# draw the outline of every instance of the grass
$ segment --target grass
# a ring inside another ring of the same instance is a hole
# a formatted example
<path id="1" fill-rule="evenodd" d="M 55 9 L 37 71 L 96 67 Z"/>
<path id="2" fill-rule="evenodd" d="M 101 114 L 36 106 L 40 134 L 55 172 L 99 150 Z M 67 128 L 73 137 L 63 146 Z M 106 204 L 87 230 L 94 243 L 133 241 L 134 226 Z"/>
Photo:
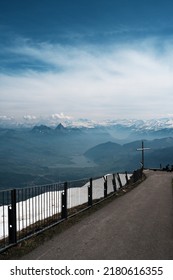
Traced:
<path id="1" fill-rule="evenodd" d="M 109 203 L 120 197 L 124 195 L 135 188 L 136 187 L 144 180 L 146 180 L 144 174 L 142 179 L 135 183 L 130 183 L 117 192 L 98 203 L 94 204 L 93 202 L 93 206 L 89 208 L 85 211 L 82 211 L 81 205 L 80 208 L 72 209 L 75 211 L 68 214 L 71 214 L 71 216 L 57 224 L 58 225 L 53 226 L 46 230 L 40 233 L 37 233 L 33 236 L 19 243 L 13 247 L 10 248 L 0 254 L 0 260 L 16 260 L 22 258 L 22 257 L 36 248 L 40 245 L 51 239 L 53 236 L 59 234 L 63 232 L 82 220 L 91 215 L 95 212 L 104 207 Z M 78 212 L 80 212 L 78 214 L 74 214 Z"/>

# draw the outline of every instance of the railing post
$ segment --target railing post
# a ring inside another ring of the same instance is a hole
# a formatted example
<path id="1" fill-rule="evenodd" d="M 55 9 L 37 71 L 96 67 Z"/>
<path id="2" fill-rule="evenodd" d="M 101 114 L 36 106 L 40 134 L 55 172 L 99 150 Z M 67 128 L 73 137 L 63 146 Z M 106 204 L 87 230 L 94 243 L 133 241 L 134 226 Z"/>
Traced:
<path id="1" fill-rule="evenodd" d="M 67 182 L 65 182 L 64 185 L 64 192 L 63 190 L 61 198 L 62 202 L 62 206 L 61 217 L 62 219 L 66 219 L 67 217 Z"/>
<path id="2" fill-rule="evenodd" d="M 125 173 L 126 183 L 128 186 L 129 182 L 127 171 Z"/>
<path id="3" fill-rule="evenodd" d="M 137 180 L 137 172 L 138 171 L 134 170 L 133 175 L 133 182 L 134 184 Z"/>
<path id="4" fill-rule="evenodd" d="M 116 181 L 115 174 L 113 174 L 113 178 L 112 181 L 114 192 L 118 191 L 117 190 Z"/>
<path id="5" fill-rule="evenodd" d="M 102 178 L 104 178 L 104 198 L 108 197 L 107 196 L 107 176 Z"/>
<path id="6" fill-rule="evenodd" d="M 9 244 L 15 244 L 17 241 L 17 229 L 16 212 L 16 189 L 12 190 L 11 191 L 11 206 L 8 207 L 8 222 L 9 238 Z"/>
<path id="7" fill-rule="evenodd" d="M 142 179 L 143 171 L 141 167 L 140 172 L 140 179 Z"/>
<path id="8" fill-rule="evenodd" d="M 91 177 L 90 179 L 90 183 L 88 187 L 88 206 L 92 206 L 92 193 L 93 181 Z"/>
<path id="9" fill-rule="evenodd" d="M 122 184 L 119 173 L 117 173 L 117 177 L 119 184 L 120 188 L 122 188 Z"/>

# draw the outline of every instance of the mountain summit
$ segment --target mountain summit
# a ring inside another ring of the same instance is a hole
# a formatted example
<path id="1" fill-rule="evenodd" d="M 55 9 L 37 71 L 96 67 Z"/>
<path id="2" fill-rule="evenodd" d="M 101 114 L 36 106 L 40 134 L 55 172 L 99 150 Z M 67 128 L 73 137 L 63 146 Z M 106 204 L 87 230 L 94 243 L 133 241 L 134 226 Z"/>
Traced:
<path id="1" fill-rule="evenodd" d="M 56 128 L 58 130 L 66 130 L 66 129 L 62 124 L 61 122 Z"/>
<path id="2" fill-rule="evenodd" d="M 60 123 L 55 129 L 56 132 L 67 133 L 68 133 L 68 129 L 65 127 Z"/>
<path id="3" fill-rule="evenodd" d="M 48 134 L 53 130 L 49 127 L 44 125 L 39 125 L 41 126 L 34 126 L 32 130 L 32 132 L 40 134 Z"/>

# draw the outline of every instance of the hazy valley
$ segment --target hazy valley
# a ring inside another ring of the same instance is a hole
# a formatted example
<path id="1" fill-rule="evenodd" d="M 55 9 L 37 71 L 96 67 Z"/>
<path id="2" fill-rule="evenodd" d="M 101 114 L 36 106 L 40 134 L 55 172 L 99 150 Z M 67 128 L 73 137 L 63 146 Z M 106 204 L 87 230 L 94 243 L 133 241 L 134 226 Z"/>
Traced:
<path id="1" fill-rule="evenodd" d="M 12 187 L 22 187 L 30 185 L 47 184 L 54 182 L 69 180 L 73 180 L 86 177 L 97 176 L 112 172 L 122 172 L 126 171 L 130 172 L 140 167 L 141 156 L 141 152 L 135 150 L 141 147 L 141 141 L 143 138 L 145 146 L 151 148 L 145 152 L 145 167 L 155 167 L 159 168 L 161 163 L 163 167 L 168 164 L 173 164 L 173 131 L 172 127 L 159 126 L 145 126 L 138 122 L 134 124 L 126 123 L 122 124 L 97 125 L 93 127 L 80 127 L 68 126 L 66 127 L 61 124 L 53 127 L 45 125 L 37 125 L 30 127 L 7 128 L 3 127 L 0 128 L 0 189 Z"/>

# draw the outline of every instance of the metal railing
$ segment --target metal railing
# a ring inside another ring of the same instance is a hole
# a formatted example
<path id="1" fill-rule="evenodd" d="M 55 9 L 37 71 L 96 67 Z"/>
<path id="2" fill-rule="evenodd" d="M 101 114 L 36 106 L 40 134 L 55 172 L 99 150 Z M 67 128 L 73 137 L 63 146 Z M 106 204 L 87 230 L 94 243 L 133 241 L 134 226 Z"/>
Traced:
<path id="1" fill-rule="evenodd" d="M 86 179 L 62 183 L 58 183 L 47 185 L 18 189 L 0 191 L 0 252 L 48 228 L 59 223 L 68 217 L 69 217 L 87 209 L 93 205 L 99 202 L 118 191 L 123 186 L 128 183 L 131 175 L 126 174 L 108 174 L 104 176 L 96 178 Z M 133 182 L 137 181 L 142 175 L 141 171 L 134 171 L 132 178 Z"/>

